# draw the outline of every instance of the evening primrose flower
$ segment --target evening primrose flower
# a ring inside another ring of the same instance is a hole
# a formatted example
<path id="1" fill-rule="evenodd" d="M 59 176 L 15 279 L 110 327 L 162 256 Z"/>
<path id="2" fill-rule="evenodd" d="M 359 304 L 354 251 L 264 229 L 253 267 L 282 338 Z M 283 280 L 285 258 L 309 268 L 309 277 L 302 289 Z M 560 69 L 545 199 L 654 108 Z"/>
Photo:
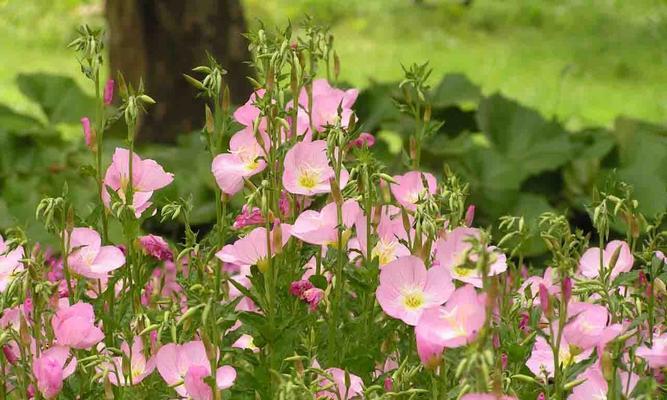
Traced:
<path id="1" fill-rule="evenodd" d="M 226 245 L 215 255 L 221 260 L 228 263 L 234 264 L 242 268 L 257 265 L 262 271 L 265 267 L 269 257 L 269 249 L 267 245 L 267 230 L 263 227 L 258 227 L 232 244 Z M 274 232 L 270 233 L 271 247 L 271 255 L 276 254 L 277 246 L 283 247 L 289 239 L 292 226 L 288 224 L 281 224 L 273 229 L 280 229 L 282 243 L 273 243 L 275 236 Z"/>
<path id="2" fill-rule="evenodd" d="M 321 211 L 307 210 L 301 213 L 297 218 L 291 230 L 291 235 L 307 243 L 318 245 L 336 244 L 338 236 L 338 224 L 337 207 L 335 203 L 331 202 L 323 207 Z M 355 200 L 349 199 L 344 202 L 341 208 L 343 225 L 347 228 L 351 228 L 358 217 L 361 213 L 361 209 Z"/>
<path id="3" fill-rule="evenodd" d="M 264 151 L 255 136 L 252 128 L 247 128 L 236 133 L 230 140 L 230 152 L 217 155 L 212 162 L 212 171 L 218 185 L 223 192 L 231 196 L 237 193 L 243 188 L 244 180 L 249 178 L 259 173 L 265 169 L 266 163 L 262 157 L 264 156 Z"/>
<path id="4" fill-rule="evenodd" d="M 636 352 L 637 356 L 645 360 L 650 368 L 660 368 L 667 367 L 667 332 L 660 335 L 654 335 L 652 348 L 646 344 L 638 348 Z"/>
<path id="5" fill-rule="evenodd" d="M 353 113 L 352 108 L 360 92 L 356 89 L 352 89 L 344 90 L 332 87 L 326 79 L 317 79 L 312 82 L 312 123 L 316 131 L 321 131 L 328 125 L 333 125 L 339 117 L 339 108 L 340 110 L 340 122 L 343 127 L 347 127 Z M 306 112 L 309 103 L 308 94 L 304 87 L 299 95 L 298 101 L 300 106 L 299 113 L 300 119 L 307 120 L 308 116 Z"/>
<path id="6" fill-rule="evenodd" d="M 152 196 L 154 191 L 162 188 L 170 184 L 173 180 L 173 174 L 165 172 L 163 168 L 156 161 L 149 159 L 142 160 L 136 153 L 133 153 L 132 162 L 132 172 L 133 206 L 137 219 L 152 203 L 149 201 Z M 129 181 L 129 150 L 121 148 L 116 148 L 112 158 L 112 163 L 107 170 L 104 179 L 104 186 L 102 190 L 102 198 L 105 205 L 110 208 L 110 196 L 106 188 L 109 187 L 124 201 L 128 189 Z"/>
<path id="7" fill-rule="evenodd" d="M 479 255 L 471 253 L 472 245 L 470 241 L 481 236 L 479 229 L 464 227 L 458 227 L 447 234 L 444 239 L 440 238 L 435 242 L 436 255 L 436 259 L 440 265 L 448 269 L 453 278 L 472 285 L 478 288 L 482 287 L 483 280 L 482 271 L 477 269 L 467 268 L 465 264 L 469 261 L 474 262 Z M 499 274 L 503 272 L 507 269 L 506 256 L 502 253 L 492 246 L 488 246 L 486 250 L 489 254 L 491 264 L 488 273 L 491 276 Z"/>
<path id="8" fill-rule="evenodd" d="M 24 269 L 23 264 L 20 262 L 24 255 L 24 249 L 20 246 L 10 251 L 2 236 L 0 234 L 0 293 L 4 292 L 14 278 L 16 274 Z"/>
<path id="9" fill-rule="evenodd" d="M 397 175 L 392 178 L 397 182 L 390 184 L 391 192 L 398 203 L 410 211 L 415 211 L 417 203 L 421 196 L 429 196 L 435 194 L 437 182 L 435 177 L 429 173 L 417 171 L 411 171 L 401 175 Z M 424 187 L 423 179 L 426 179 L 427 187 Z"/>
<path id="10" fill-rule="evenodd" d="M 144 353 L 144 347 L 142 338 L 138 336 L 134 336 L 131 347 L 126 341 L 121 344 L 120 349 L 125 356 L 125 358 L 130 360 L 129 377 L 125 377 L 123 366 L 123 356 L 112 357 L 111 362 L 103 363 L 98 369 L 98 371 L 105 368 L 109 371 L 108 376 L 110 383 L 117 386 L 128 386 L 138 384 L 154 371 L 155 367 L 155 358 L 152 357 L 147 360 Z"/>
<path id="11" fill-rule="evenodd" d="M 425 310 L 442 305 L 450 296 L 455 289 L 448 271 L 441 267 L 433 267 L 427 270 L 422 260 L 414 256 L 404 256 L 384 266 L 380 273 L 380 283 L 376 292 L 377 301 L 387 315 L 401 320 L 409 325 L 416 325 Z"/>
<path id="12" fill-rule="evenodd" d="M 460 347 L 473 341 L 485 323 L 486 315 L 485 305 L 486 301 L 486 294 L 477 294 L 474 287 L 469 284 L 457 289 L 451 295 L 444 306 L 426 309 L 418 322 L 416 328 L 416 333 L 429 342 L 438 345 L 449 348 Z"/>
<path id="13" fill-rule="evenodd" d="M 322 376 L 318 383 L 319 387 L 323 389 L 316 393 L 316 399 L 348 400 L 361 398 L 363 395 L 363 382 L 360 377 L 357 376 L 339 368 L 329 368 L 324 371 L 327 376 Z M 346 374 L 349 376 L 349 388 L 346 384 Z"/>
<path id="14" fill-rule="evenodd" d="M 282 181 L 285 189 L 291 193 L 309 196 L 331 192 L 331 187 L 330 180 L 335 179 L 335 174 L 334 170 L 330 165 L 327 155 L 327 143 L 323 140 L 307 141 L 300 142 L 293 146 L 287 153 L 284 160 L 284 168 Z M 343 166 L 341 173 L 340 189 L 344 188 L 349 178 L 349 175 Z"/>
<path id="15" fill-rule="evenodd" d="M 623 241 L 615 240 L 608 243 L 603 251 L 602 258 L 602 266 L 600 263 L 600 248 L 594 247 L 587 250 L 582 256 L 579 263 L 579 269 L 582 275 L 592 279 L 598 277 L 602 268 L 608 270 L 611 266 L 611 262 L 614 255 L 618 250 L 618 257 L 611 271 L 610 276 L 612 280 L 621 273 L 625 272 L 629 272 L 632 268 L 634 262 L 634 258 L 627 243 Z"/>
<path id="16" fill-rule="evenodd" d="M 51 319 L 51 323 L 56 340 L 58 345 L 67 346 L 76 349 L 89 349 L 104 338 L 104 334 L 100 328 L 95 325 L 95 315 L 91 305 L 83 302 L 79 302 L 71 306 L 62 306 Z"/>
<path id="17" fill-rule="evenodd" d="M 68 363 L 70 352 L 66 346 L 54 346 L 41 353 L 41 355 L 33 361 L 33 371 L 39 392 L 47 399 L 51 399 L 56 398 L 62 389 L 64 380 L 74 373 L 77 365 L 77 360 L 74 356 Z"/>
<path id="18" fill-rule="evenodd" d="M 118 269 L 125 264 L 125 257 L 122 251 L 118 247 L 112 246 L 101 246 L 101 239 L 99 234 L 94 229 L 79 227 L 72 230 L 69 240 L 70 250 L 68 257 L 68 264 L 71 270 L 82 276 L 92 279 L 106 279 L 111 271 Z"/>
<path id="19" fill-rule="evenodd" d="M 528 369 L 537 377 L 544 379 L 545 375 L 550 378 L 554 376 L 554 355 L 551 347 L 547 342 L 545 338 L 541 336 L 537 336 L 536 340 L 529 358 L 526 362 Z M 587 359 L 591 354 L 593 350 L 592 348 L 582 351 L 576 347 L 572 347 L 565 337 L 561 337 L 559 352 L 559 364 L 564 367 L 568 367 L 572 365 Z"/>

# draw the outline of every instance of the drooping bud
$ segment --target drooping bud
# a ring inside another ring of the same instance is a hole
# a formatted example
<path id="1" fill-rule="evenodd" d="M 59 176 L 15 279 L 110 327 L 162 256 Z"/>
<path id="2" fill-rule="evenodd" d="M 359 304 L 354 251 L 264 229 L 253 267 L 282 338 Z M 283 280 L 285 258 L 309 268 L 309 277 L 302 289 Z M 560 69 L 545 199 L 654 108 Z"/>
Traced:
<path id="1" fill-rule="evenodd" d="M 85 141 L 85 143 L 88 148 L 93 149 L 95 144 L 95 137 L 93 129 L 92 131 L 91 123 L 88 117 L 84 117 L 80 120 L 82 125 Z"/>
<path id="2" fill-rule="evenodd" d="M 471 227 L 474 219 L 475 213 L 475 209 L 476 209 L 475 205 L 471 205 L 467 208 L 465 216 L 465 225 L 469 227 Z"/>
<path id="3" fill-rule="evenodd" d="M 565 304 L 569 303 L 572 293 L 572 281 L 570 277 L 567 276 L 562 279 L 561 283 L 561 287 L 563 298 Z"/>
<path id="4" fill-rule="evenodd" d="M 108 79 L 105 85 L 103 95 L 103 100 L 105 105 L 109 105 L 112 103 L 113 99 L 114 91 L 114 87 L 115 81 L 112 79 Z"/>
<path id="5" fill-rule="evenodd" d="M 544 284 L 540 284 L 539 286 L 539 290 L 540 306 L 545 316 L 550 317 L 551 315 L 551 310 L 550 297 L 548 291 L 548 290 Z"/>

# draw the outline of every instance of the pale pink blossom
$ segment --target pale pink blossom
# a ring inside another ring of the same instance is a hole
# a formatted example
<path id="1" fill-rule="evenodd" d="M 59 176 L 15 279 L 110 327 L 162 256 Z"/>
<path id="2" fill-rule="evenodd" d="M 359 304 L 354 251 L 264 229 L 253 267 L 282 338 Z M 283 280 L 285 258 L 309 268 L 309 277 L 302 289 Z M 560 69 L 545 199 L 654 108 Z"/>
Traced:
<path id="1" fill-rule="evenodd" d="M 450 348 L 459 347 L 474 341 L 486 321 L 486 296 L 482 294 L 477 294 L 474 287 L 469 284 L 457 289 L 451 295 L 444 306 L 432 308 L 425 311 L 419 320 L 415 332 L 428 342 Z"/>
<path id="2" fill-rule="evenodd" d="M 163 168 L 155 161 L 151 159 L 142 160 L 136 153 L 133 153 L 132 162 L 132 172 L 133 206 L 137 219 L 151 204 L 150 199 L 154 191 L 162 188 L 170 184 L 173 180 L 173 174 L 165 172 Z M 126 191 L 127 193 L 130 178 L 129 171 L 129 150 L 121 148 L 116 148 L 112 158 L 112 163 L 107 170 L 104 179 L 104 187 L 102 190 L 102 199 L 108 208 L 111 200 L 107 190 L 107 186 L 117 193 L 121 200 L 125 201 Z"/>
<path id="3" fill-rule="evenodd" d="M 338 120 L 340 107 L 341 111 L 340 120 L 342 126 L 346 127 L 349 123 L 350 118 L 353 113 L 352 107 L 359 93 L 357 89 L 342 90 L 331 86 L 326 79 L 315 79 L 312 84 L 312 124 L 316 131 L 322 131 L 325 126 L 334 124 Z M 304 87 L 301 92 L 298 99 L 300 107 L 299 113 L 300 117 L 307 121 L 308 97 L 307 91 Z"/>
<path id="4" fill-rule="evenodd" d="M 348 388 L 346 385 L 346 371 L 339 368 L 330 368 L 324 371 L 327 376 L 322 376 L 318 382 L 319 387 L 323 389 L 316 393 L 316 399 L 348 400 L 353 399 L 358 399 L 362 398 L 363 392 L 363 382 L 359 376 L 348 373 L 350 384 Z"/>
<path id="5" fill-rule="evenodd" d="M 242 334 L 232 345 L 233 348 L 246 349 L 250 350 L 254 353 L 258 353 L 260 349 L 254 344 L 254 339 L 251 335 L 247 334 Z"/>
<path id="6" fill-rule="evenodd" d="M 371 134 L 367 132 L 363 132 L 355 139 L 350 142 L 350 146 L 353 147 L 359 148 L 368 147 L 372 147 L 375 143 L 375 137 Z"/>
<path id="7" fill-rule="evenodd" d="M 79 302 L 71 306 L 62 306 L 51 319 L 51 323 L 58 345 L 66 346 L 77 349 L 89 349 L 104 338 L 104 334 L 99 327 L 95 326 L 95 315 L 92 306 L 87 303 Z"/>
<path id="8" fill-rule="evenodd" d="M 608 384 L 604 376 L 600 367 L 599 363 L 595 363 L 588 368 L 576 378 L 585 380 L 582 384 L 576 386 L 568 397 L 568 400 L 607 400 Z M 633 391 L 639 379 L 637 375 L 633 373 L 629 373 L 625 371 L 619 370 L 617 378 L 620 383 L 622 397 L 625 398 Z"/>
<path id="9" fill-rule="evenodd" d="M 202 341 L 192 341 L 181 345 L 173 343 L 166 344 L 159 349 L 156 356 L 156 365 L 159 373 L 166 383 L 174 388 L 180 396 L 195 399 L 208 400 L 212 398 L 211 388 L 204 382 L 204 378 L 211 376 L 211 365 Z M 216 371 L 216 384 L 219 389 L 226 389 L 231 387 L 236 378 L 236 370 L 229 366 L 221 366 Z M 205 384 L 208 390 L 204 389 Z"/>
<path id="10" fill-rule="evenodd" d="M 479 230 L 475 228 L 463 227 L 458 227 L 447 234 L 444 239 L 440 238 L 435 242 L 436 255 L 436 259 L 440 265 L 449 270 L 453 278 L 473 285 L 481 289 L 483 282 L 483 271 L 476 268 L 472 268 L 480 255 L 473 252 L 471 241 L 479 239 L 481 235 Z M 506 256 L 493 246 L 489 246 L 485 249 L 488 254 L 490 264 L 488 271 L 489 276 L 493 276 L 501 273 L 507 269 Z"/>
<path id="11" fill-rule="evenodd" d="M 610 274 L 612 280 L 621 273 L 630 271 L 634 262 L 634 258 L 627 243 L 622 241 L 615 240 L 608 243 L 603 252 L 602 257 L 602 266 L 600 263 L 600 249 L 596 247 L 588 249 L 582 256 L 579 263 L 579 269 L 582 275 L 588 278 L 595 278 L 599 276 L 602 267 L 606 271 L 610 268 L 610 263 L 614 254 L 620 247 L 618 259 Z"/>
<path id="12" fill-rule="evenodd" d="M 301 213 L 297 218 L 291 230 L 291 235 L 307 243 L 318 245 L 328 245 L 336 243 L 338 238 L 338 223 L 337 208 L 336 204 L 332 202 L 324 206 L 320 212 L 312 210 L 307 210 Z M 344 228 L 351 228 L 361 211 L 360 207 L 355 200 L 349 199 L 344 202 L 341 208 L 342 214 L 342 220 Z"/>
<path id="13" fill-rule="evenodd" d="M 99 233 L 92 229 L 80 227 L 73 229 L 69 238 L 69 247 L 68 264 L 70 269 L 76 273 L 82 276 L 93 279 L 103 279 L 107 278 L 109 273 L 121 267 L 125 264 L 125 257 L 122 251 L 118 247 L 112 246 L 101 246 L 101 239 Z"/>
<path id="14" fill-rule="evenodd" d="M 546 376 L 550 378 L 554 376 L 554 355 L 551 347 L 547 342 L 545 338 L 541 336 L 537 337 L 530 356 L 526 363 L 526 365 L 533 374 L 542 379 Z M 567 367 L 587 359 L 591 354 L 593 349 L 584 350 L 583 352 L 573 353 L 569 343 L 564 337 L 561 337 L 559 352 L 559 364 L 563 367 Z"/>
<path id="15" fill-rule="evenodd" d="M 408 235 L 403 224 L 402 217 L 398 208 L 390 205 L 383 207 L 378 225 L 375 232 L 371 232 L 371 236 L 377 239 L 375 246 L 371 250 L 371 258 L 378 257 L 379 265 L 381 267 L 402 256 L 411 255 L 410 250 L 400 241 L 408 241 Z M 361 211 L 355 224 L 357 235 L 358 247 L 366 256 L 367 250 L 367 226 L 366 215 Z"/>
<path id="16" fill-rule="evenodd" d="M 264 95 L 265 91 L 263 88 L 252 93 L 247 101 L 235 111 L 233 115 L 235 120 L 241 124 L 247 127 L 252 128 L 255 120 L 259 117 L 261 112 L 259 108 L 255 105 L 258 99 L 261 99 Z"/>
<path id="17" fill-rule="evenodd" d="M 568 315 L 571 319 L 565 327 L 563 331 L 563 337 L 567 340 L 570 345 L 576 346 L 583 351 L 597 346 L 607 327 L 609 317 L 609 313 L 605 307 L 600 305 L 585 303 L 573 303 L 568 308 Z"/>
<path id="18" fill-rule="evenodd" d="M 219 259 L 225 262 L 234 264 L 240 267 L 248 267 L 255 265 L 265 264 L 269 257 L 269 249 L 267 245 L 267 230 L 263 227 L 258 227 L 232 244 L 225 245 L 216 255 Z M 288 224 L 281 224 L 270 233 L 271 249 L 271 256 L 276 253 L 277 246 L 283 247 L 289 239 L 292 226 Z M 281 229 L 281 243 L 274 243 L 275 235 L 275 229 Z"/>
<path id="19" fill-rule="evenodd" d="M 667 367 L 667 332 L 660 335 L 654 335 L 652 348 L 647 344 L 642 345 L 637 349 L 636 354 L 639 357 L 645 360 L 649 367 L 654 368 L 660 368 Z"/>
<path id="20" fill-rule="evenodd" d="M 482 393 L 468 393 L 461 397 L 460 400 L 516 400 L 516 397 L 505 395 L 490 394 Z"/>
<path id="21" fill-rule="evenodd" d="M 69 355 L 69 349 L 64 346 L 54 346 L 41 353 L 41 355 L 33 361 L 33 371 L 39 392 L 47 399 L 51 399 L 56 398 L 62 389 L 64 380 L 74 373 L 78 362 L 74 356 L 68 363 Z"/>
<path id="22" fill-rule="evenodd" d="M 420 198 L 424 198 L 435 194 L 437 182 L 435 177 L 431 173 L 416 171 L 411 171 L 401 175 L 397 175 L 392 178 L 397 182 L 390 185 L 391 191 L 394 197 L 398 203 L 407 209 L 412 211 L 416 210 L 416 204 Z M 424 187 L 423 179 L 427 182 L 427 187 Z"/>
<path id="23" fill-rule="evenodd" d="M 554 273 L 553 268 L 549 267 L 544 270 L 543 277 L 537 276 L 531 276 L 525 280 L 519 289 L 519 293 L 521 294 L 524 305 L 526 305 L 532 300 L 533 305 L 539 306 L 541 302 L 539 294 L 539 288 L 542 284 L 550 295 L 557 295 L 560 291 L 560 285 L 555 284 L 553 275 Z"/>
<path id="24" fill-rule="evenodd" d="M 131 347 L 126 341 L 121 344 L 120 349 L 123 353 L 124 357 L 120 356 L 112 357 L 110 362 L 104 362 L 97 370 L 107 370 L 109 380 L 113 385 L 120 386 L 125 386 L 136 385 L 142 381 L 155 370 L 155 358 L 151 357 L 147 359 L 144 352 L 144 345 L 141 337 L 135 335 Z M 129 368 L 123 369 L 123 358 L 127 364 L 129 360 Z M 128 371 L 127 377 L 124 371 Z"/>
<path id="25" fill-rule="evenodd" d="M 309 196 L 331 192 L 331 187 L 330 180 L 335 179 L 335 174 L 334 170 L 330 165 L 327 155 L 327 143 L 323 140 L 311 141 L 303 141 L 296 144 L 287 152 L 284 161 L 284 168 L 282 180 L 284 188 L 291 193 Z M 346 185 L 349 178 L 349 175 L 343 166 L 340 178 L 340 185 L 341 189 Z"/>
<path id="26" fill-rule="evenodd" d="M 409 325 L 415 326 L 426 309 L 440 306 L 453 294 L 454 288 L 450 274 L 442 266 L 432 267 L 427 270 L 422 260 L 414 256 L 405 256 L 388 263 L 380 272 L 379 285 L 376 291 L 376 298 L 385 313 L 392 317 L 399 319 Z"/>
<path id="27" fill-rule="evenodd" d="M 20 262 L 24 255 L 24 250 L 22 246 L 17 247 L 11 251 L 0 234 L 0 293 L 4 292 L 13 280 L 16 274 L 24 270 L 24 265 Z"/>
<path id="28" fill-rule="evenodd" d="M 444 346 L 429 340 L 429 336 L 423 334 L 422 330 L 415 330 L 417 352 L 421 362 L 426 368 L 435 369 L 439 365 L 444 348 Z"/>
<path id="29" fill-rule="evenodd" d="M 229 195 L 233 195 L 240 191 L 243 187 L 245 180 L 259 173 L 265 169 L 266 163 L 262 157 L 264 156 L 264 150 L 256 138 L 251 128 L 247 128 L 236 133 L 230 140 L 230 152 L 217 155 L 212 163 L 212 171 L 218 185 L 223 192 Z"/>

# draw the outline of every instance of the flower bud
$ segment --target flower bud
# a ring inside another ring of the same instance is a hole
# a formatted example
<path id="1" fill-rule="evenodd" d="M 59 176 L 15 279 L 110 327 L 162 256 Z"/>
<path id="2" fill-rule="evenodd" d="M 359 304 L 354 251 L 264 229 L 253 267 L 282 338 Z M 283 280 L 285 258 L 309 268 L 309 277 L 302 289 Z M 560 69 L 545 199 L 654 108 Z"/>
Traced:
<path id="1" fill-rule="evenodd" d="M 475 209 L 476 209 L 475 205 L 471 205 L 467 208 L 465 216 L 465 225 L 469 227 L 471 227 L 474 219 L 475 213 Z"/>
<path id="2" fill-rule="evenodd" d="M 93 130 L 91 126 L 91 123 L 88 117 L 84 117 L 80 120 L 82 125 L 85 141 L 86 146 L 92 150 L 95 145 L 95 135 Z"/>
<path id="3" fill-rule="evenodd" d="M 561 284 L 561 288 L 563 299 L 565 304 L 569 303 L 572 293 L 572 282 L 571 278 L 566 276 L 562 279 Z"/>
<path id="4" fill-rule="evenodd" d="M 542 284 L 539 285 L 539 290 L 540 306 L 545 316 L 550 317 L 551 315 L 551 310 L 550 297 L 548 291 L 548 289 Z"/>
<path id="5" fill-rule="evenodd" d="M 109 79 L 106 83 L 104 89 L 103 96 L 103 100 L 105 105 L 109 105 L 111 104 L 113 100 L 114 88 L 115 81 L 113 79 Z"/>

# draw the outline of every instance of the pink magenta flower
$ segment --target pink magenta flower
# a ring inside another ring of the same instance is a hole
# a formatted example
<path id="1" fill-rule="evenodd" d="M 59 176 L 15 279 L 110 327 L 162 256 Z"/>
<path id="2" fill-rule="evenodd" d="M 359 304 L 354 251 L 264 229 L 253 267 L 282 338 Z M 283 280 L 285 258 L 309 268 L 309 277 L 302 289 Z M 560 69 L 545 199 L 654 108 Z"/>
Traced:
<path id="1" fill-rule="evenodd" d="M 139 242 L 145 253 L 159 260 L 166 261 L 173 261 L 173 253 L 168 244 L 162 237 L 150 234 L 143 236 L 139 237 Z"/>
<path id="2" fill-rule="evenodd" d="M 481 233 L 477 228 L 458 227 L 447 234 L 446 239 L 438 239 L 435 244 L 436 252 L 436 260 L 443 266 L 449 270 L 453 278 L 473 285 L 481 289 L 483 280 L 482 271 L 472 268 L 468 268 L 469 264 L 473 263 L 480 255 L 471 253 L 472 245 L 470 241 L 480 238 Z M 488 246 L 486 250 L 489 254 L 491 264 L 489 268 L 489 275 L 493 276 L 502 273 L 507 269 L 506 256 L 502 253 L 492 246 Z"/>
<path id="3" fill-rule="evenodd" d="M 432 174 L 418 171 L 410 171 L 403 175 L 398 175 L 393 177 L 397 183 L 392 183 L 390 186 L 392 194 L 398 203 L 410 211 L 416 211 L 416 202 L 421 198 L 435 194 L 437 184 L 436 179 Z M 427 188 L 424 187 L 423 179 L 425 179 L 427 184 Z"/>
<path id="4" fill-rule="evenodd" d="M 137 219 L 151 204 L 150 199 L 154 191 L 162 188 L 170 184 L 173 180 L 173 174 L 165 172 L 163 168 L 156 161 L 149 159 L 143 160 L 134 152 L 132 160 L 133 205 Z M 124 202 L 129 183 L 129 150 L 121 148 L 116 148 L 112 158 L 112 163 L 107 170 L 105 175 L 104 182 L 105 186 L 102 191 L 102 197 L 106 206 L 110 207 L 110 197 L 106 189 L 107 186 L 114 190 Z"/>
<path id="5" fill-rule="evenodd" d="M 367 132 L 363 132 L 355 139 L 350 142 L 350 146 L 353 147 L 359 148 L 366 147 L 372 147 L 375 143 L 375 137 L 371 134 Z"/>
<path id="6" fill-rule="evenodd" d="M 269 257 L 269 250 L 267 246 L 267 230 L 263 227 L 258 227 L 232 244 L 225 245 L 221 250 L 216 253 L 217 257 L 224 262 L 234 264 L 240 267 L 249 267 L 253 265 L 257 265 L 262 268 Z M 288 224 L 280 224 L 280 228 L 274 228 L 270 235 L 272 255 L 276 253 L 277 246 L 283 247 L 289 239 L 292 226 Z M 276 229 L 281 229 L 281 235 L 282 243 L 274 243 Z"/>
<path id="7" fill-rule="evenodd" d="M 247 204 L 243 205 L 241 213 L 236 217 L 232 227 L 235 229 L 240 229 L 247 226 L 255 225 L 259 225 L 264 223 L 264 219 L 259 208 L 254 207 L 251 211 Z"/>
<path id="8" fill-rule="evenodd" d="M 650 368 L 661 368 L 667 366 L 667 333 L 660 335 L 654 335 L 652 348 L 645 344 L 637 349 L 636 354 L 639 357 L 645 360 Z"/>
<path id="9" fill-rule="evenodd" d="M 284 160 L 284 168 L 282 181 L 284 188 L 290 193 L 310 196 L 330 192 L 331 188 L 330 180 L 335 179 L 335 173 L 329 162 L 327 155 L 327 143 L 323 140 L 311 141 L 313 142 L 305 141 L 300 142 L 293 146 L 287 153 Z M 347 171 L 343 168 L 341 172 L 341 189 L 346 185 L 349 178 Z"/>
<path id="10" fill-rule="evenodd" d="M 385 313 L 390 316 L 401 320 L 409 325 L 415 326 L 426 309 L 442 305 L 454 293 L 454 286 L 447 270 L 439 266 L 431 267 L 428 271 L 420 258 L 413 256 L 404 256 L 384 266 L 380 272 L 379 285 L 376 291 L 376 298 Z"/>
<path id="11" fill-rule="evenodd" d="M 516 400 L 516 398 L 512 396 L 504 395 L 491 394 L 479 393 L 469 393 L 463 396 L 462 396 L 460 400 Z"/>
<path id="12" fill-rule="evenodd" d="M 230 151 L 216 156 L 212 163 L 212 171 L 218 185 L 223 192 L 229 195 L 234 195 L 242 189 L 244 184 L 244 180 L 249 178 L 259 173 L 265 169 L 267 163 L 261 158 L 264 154 L 264 151 L 257 140 L 251 128 L 247 128 L 236 133 L 230 140 Z"/>
<path id="13" fill-rule="evenodd" d="M 538 377 L 544 379 L 545 375 L 550 378 L 554 376 L 554 355 L 551 347 L 547 342 L 545 338 L 541 336 L 537 336 L 531 355 L 526 364 L 530 371 Z M 593 349 L 585 350 L 576 354 L 571 351 L 570 345 L 566 338 L 562 337 L 559 352 L 559 362 L 562 367 L 567 367 L 587 359 L 591 354 Z"/>
<path id="14" fill-rule="evenodd" d="M 105 105 L 109 105 L 111 104 L 113 100 L 114 88 L 114 83 L 115 83 L 113 79 L 108 79 L 106 82 L 103 93 L 103 100 Z"/>
<path id="15" fill-rule="evenodd" d="M 71 306 L 62 306 L 51 319 L 51 324 L 58 344 L 77 349 L 88 349 L 99 342 L 104 338 L 104 334 L 101 329 L 95 326 L 95 317 L 93 307 L 87 303 L 79 302 Z"/>
<path id="16" fill-rule="evenodd" d="M 68 256 L 68 262 L 69 266 L 73 271 L 82 276 L 93 279 L 107 279 L 108 273 L 119 268 L 125 264 L 125 257 L 122 251 L 118 247 L 112 246 L 101 246 L 101 239 L 99 234 L 95 230 L 88 228 L 74 228 L 69 239 L 70 248 L 70 252 Z"/>
<path id="17" fill-rule="evenodd" d="M 156 356 L 156 365 L 159 373 L 167 384 L 173 387 L 180 396 L 207 400 L 212 398 L 212 390 L 203 380 L 211 374 L 211 366 L 203 342 L 199 341 L 192 341 L 181 345 L 173 343 L 166 344 L 159 349 Z M 219 389 L 226 389 L 232 386 L 236 378 L 236 370 L 229 366 L 222 366 L 216 370 L 216 384 Z M 206 391 L 204 385 L 209 389 Z"/>
<path id="18" fill-rule="evenodd" d="M 74 356 L 68 363 L 69 353 L 69 349 L 64 346 L 54 346 L 44 352 L 37 358 L 33 362 L 33 373 L 37 382 L 37 388 L 42 395 L 47 399 L 51 399 L 56 398 L 62 389 L 64 380 L 75 372 L 77 361 Z"/>
<path id="19" fill-rule="evenodd" d="M 609 318 L 609 313 L 604 306 L 586 303 L 576 303 L 569 306 L 568 311 L 573 310 L 572 312 L 568 312 L 568 316 L 575 316 L 565 327 L 563 331 L 563 335 L 570 345 L 575 346 L 582 350 L 586 350 L 597 346 L 607 327 L 607 323 Z"/>
<path id="20" fill-rule="evenodd" d="M 346 384 L 346 371 L 339 368 L 330 368 L 324 371 L 329 376 L 322 376 L 318 383 L 319 387 L 324 389 L 316 393 L 316 399 L 348 400 L 350 399 L 361 398 L 363 395 L 363 382 L 360 377 L 348 373 L 350 385 L 347 388 Z"/>
<path id="21" fill-rule="evenodd" d="M 122 343 L 120 348 L 124 355 L 126 360 L 129 360 L 129 369 L 127 378 L 123 371 L 123 356 L 112 357 L 111 362 L 104 363 L 98 370 L 107 369 L 109 381 L 114 385 L 119 386 L 126 386 L 138 384 L 154 371 L 155 367 L 155 358 L 152 357 L 147 360 L 144 353 L 144 345 L 141 337 L 135 335 L 131 348 L 126 341 Z"/>
<path id="22" fill-rule="evenodd" d="M 312 210 L 307 210 L 301 213 L 297 218 L 291 231 L 291 235 L 307 243 L 318 245 L 336 244 L 338 236 L 338 227 L 337 209 L 336 204 L 333 202 L 324 206 L 320 212 Z M 355 200 L 349 199 L 344 202 L 342 206 L 342 217 L 343 225 L 347 228 L 351 228 L 361 211 L 360 207 Z"/>
<path id="23" fill-rule="evenodd" d="M 341 109 L 341 126 L 347 126 L 353 112 L 351 108 L 355 102 L 359 92 L 357 89 L 342 90 L 331 86 L 326 79 L 315 79 L 312 84 L 312 123 L 316 131 L 321 131 L 325 126 L 334 124 L 339 115 L 338 110 Z M 308 95 L 305 87 L 301 92 L 299 96 L 300 113 L 307 117 L 306 112 L 308 105 Z"/>
<path id="24" fill-rule="evenodd" d="M 455 290 L 448 300 L 445 306 L 426 309 L 418 322 L 416 328 L 416 333 L 429 342 L 435 344 L 449 348 L 459 347 L 469 343 L 474 340 L 485 322 L 486 316 L 485 304 L 487 297 L 483 294 L 477 294 L 474 287 L 469 284 Z"/>
<path id="25" fill-rule="evenodd" d="M 4 292 L 9 285 L 13 280 L 16 274 L 24 270 L 24 265 L 20 262 L 24 255 L 24 249 L 20 246 L 10 251 L 2 236 L 0 234 L 0 293 Z"/>
<path id="26" fill-rule="evenodd" d="M 82 126 L 84 135 L 85 143 L 87 147 L 92 148 L 93 146 L 93 138 L 91 126 L 91 123 L 88 117 L 82 117 L 80 121 Z"/>
<path id="27" fill-rule="evenodd" d="M 611 259 L 620 246 L 620 252 L 616 263 L 611 273 L 611 279 L 613 279 L 621 273 L 630 271 L 634 262 L 634 258 L 627 243 L 623 241 L 614 240 L 608 243 L 603 252 L 602 262 L 606 272 L 609 268 Z M 601 269 L 600 260 L 600 248 L 594 247 L 587 250 L 582 256 L 579 263 L 579 269 L 582 275 L 591 279 L 598 277 Z"/>

